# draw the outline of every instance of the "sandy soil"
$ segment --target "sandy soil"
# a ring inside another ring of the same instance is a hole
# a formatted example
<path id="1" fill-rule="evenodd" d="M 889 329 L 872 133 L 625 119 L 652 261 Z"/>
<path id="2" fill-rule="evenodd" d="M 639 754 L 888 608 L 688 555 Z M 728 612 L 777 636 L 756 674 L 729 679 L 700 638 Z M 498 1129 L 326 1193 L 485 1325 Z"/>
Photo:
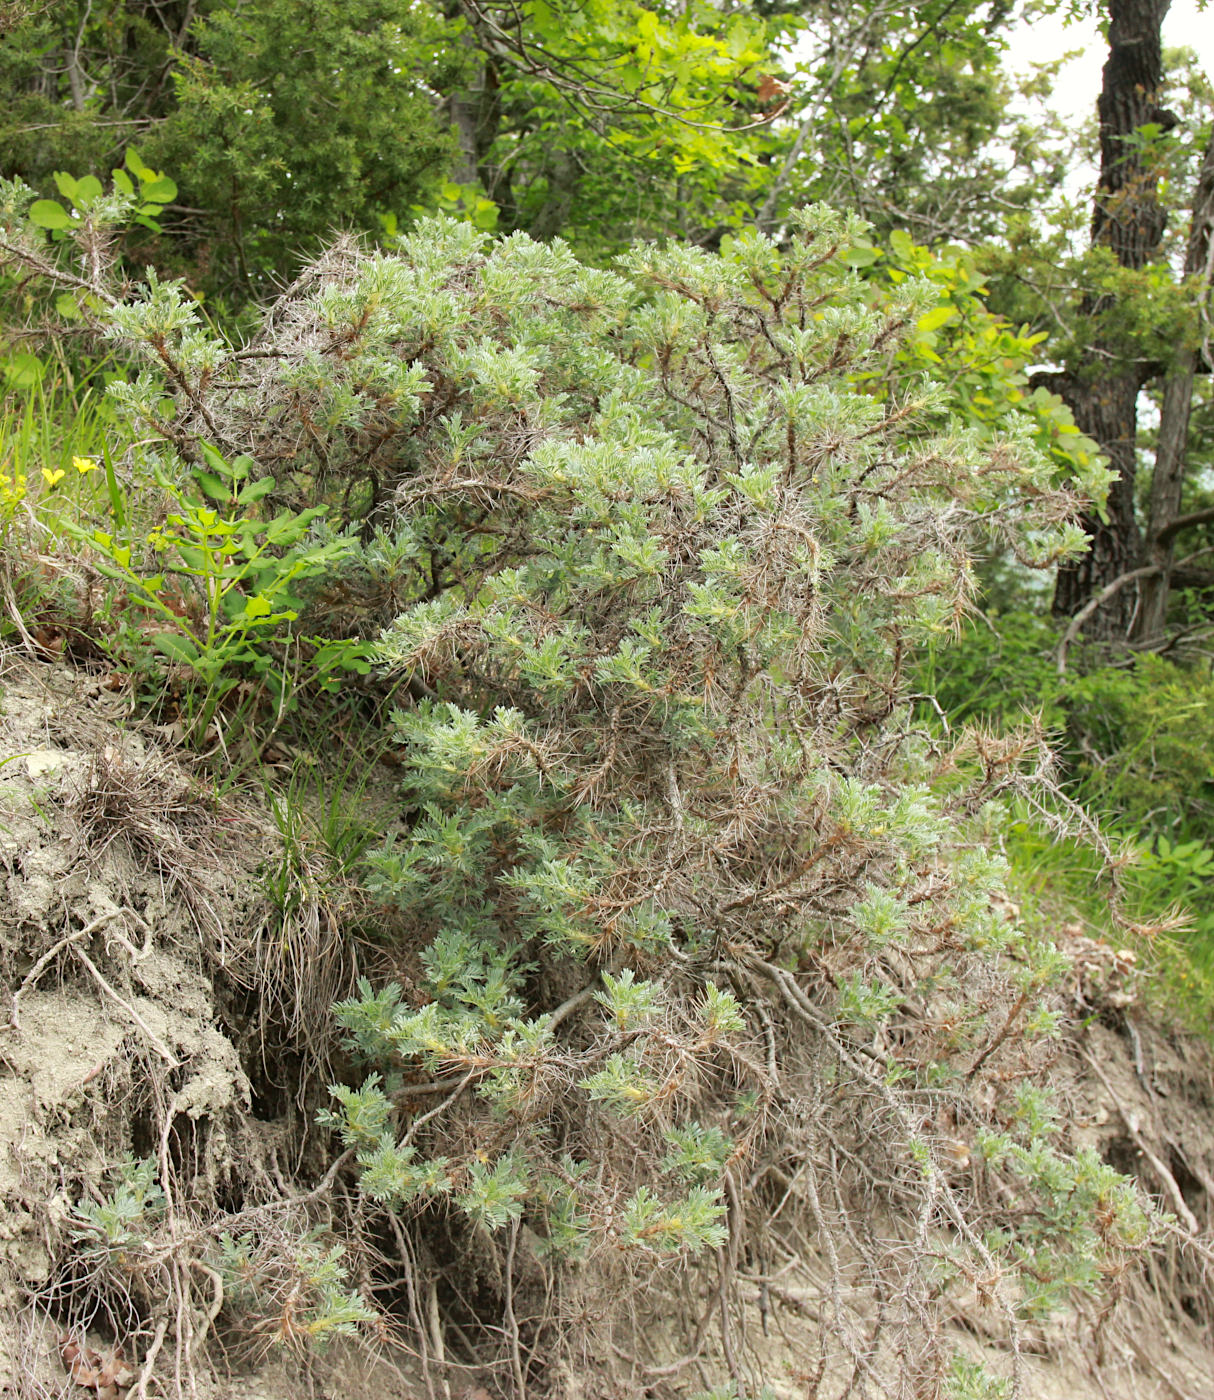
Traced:
<path id="1" fill-rule="evenodd" d="M 125 1400 L 147 1348 L 131 1358 L 126 1383 L 113 1389 L 79 1382 L 60 1357 L 60 1329 L 73 1323 L 72 1240 L 83 1195 L 98 1193 L 116 1162 L 171 1151 L 192 1210 L 217 1209 L 257 1173 L 282 1183 L 280 1151 L 292 1128 L 256 1107 L 250 1039 L 233 1030 L 220 982 L 262 906 L 256 870 L 273 845 L 273 827 L 247 810 L 217 808 L 179 753 L 130 727 L 125 699 L 82 672 L 10 658 L 0 673 L 0 992 L 0 1396 Z M 1214 1076 L 1208 1051 L 1158 1030 L 1142 1008 L 1133 975 L 1112 950 L 1075 932 L 1064 944 L 1073 960 L 1074 1029 L 1056 1067 L 1076 1141 L 1091 1143 L 1210 1239 L 1214 1218 Z M 1214 1359 L 1209 1347 L 1209 1273 L 1203 1258 L 1179 1258 L 1131 1288 L 1096 1349 L 1084 1325 L 1062 1323 L 1038 1338 L 1028 1362 L 1029 1394 L 1042 1400 L 1212 1400 Z M 216 1375 L 201 1364 L 195 1382 L 202 1400 L 283 1400 L 305 1394 L 402 1400 L 426 1392 L 393 1364 L 340 1350 L 306 1369 L 275 1354 L 253 1369 Z M 797 1338 L 815 1326 L 793 1279 L 783 1298 L 753 1294 L 754 1336 L 778 1400 L 807 1394 Z M 119 1341 L 96 1315 L 85 1340 L 100 1349 Z M 172 1367 L 151 1383 L 146 1396 L 174 1394 Z M 488 1394 L 454 1382 L 439 1400 Z M 957 1334 L 976 1357 L 985 1351 L 981 1334 Z M 582 1389 L 572 1374 L 564 1382 L 570 1400 Z"/>

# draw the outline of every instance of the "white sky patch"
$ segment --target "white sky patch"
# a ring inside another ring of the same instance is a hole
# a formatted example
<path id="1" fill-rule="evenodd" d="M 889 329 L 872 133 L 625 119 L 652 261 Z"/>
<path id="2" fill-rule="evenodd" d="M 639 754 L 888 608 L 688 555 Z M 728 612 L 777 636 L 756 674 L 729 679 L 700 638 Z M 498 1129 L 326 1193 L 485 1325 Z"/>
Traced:
<path id="1" fill-rule="evenodd" d="M 1049 106 L 1069 121 L 1081 122 L 1094 116 L 1104 62 L 1108 54 L 1107 44 L 1094 17 L 1067 24 L 1060 15 L 1045 16 L 1031 23 L 1010 27 L 1005 62 L 1011 72 L 1027 75 L 1034 64 L 1075 49 L 1081 52 L 1061 69 Z M 1214 74 L 1214 5 L 1199 13 L 1197 0 L 1174 0 L 1163 23 L 1164 48 L 1186 46 L 1196 51 L 1207 74 Z"/>
<path id="2" fill-rule="evenodd" d="M 1056 13 L 1011 26 L 1005 31 L 1008 44 L 1003 56 L 1004 70 L 1022 77 L 1030 76 L 1035 64 L 1053 62 L 1066 52 L 1074 55 L 1058 72 L 1050 98 L 1045 103 L 1016 101 L 1013 108 L 1027 115 L 1049 109 L 1077 136 L 1081 128 L 1089 124 L 1094 140 L 1097 102 L 1101 88 L 1103 67 L 1108 55 L 1107 39 L 1102 35 L 1097 17 L 1087 16 L 1069 23 Z M 1197 0 L 1173 0 L 1163 24 L 1164 49 L 1184 47 L 1194 51 L 1205 74 L 1214 77 L 1214 0 L 1208 0 L 1203 13 Z M 1089 159 L 1079 157 L 1078 147 L 1072 153 L 1072 163 L 1058 195 L 1081 206 L 1089 203 L 1098 177 L 1098 167 Z"/>

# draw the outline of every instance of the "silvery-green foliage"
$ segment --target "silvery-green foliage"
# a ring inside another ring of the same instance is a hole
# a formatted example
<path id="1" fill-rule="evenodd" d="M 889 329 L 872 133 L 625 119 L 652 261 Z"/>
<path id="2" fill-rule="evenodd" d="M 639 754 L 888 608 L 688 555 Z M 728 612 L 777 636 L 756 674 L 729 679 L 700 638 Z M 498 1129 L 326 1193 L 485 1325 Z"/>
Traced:
<path id="1" fill-rule="evenodd" d="M 926 307 L 930 289 L 904 284 L 896 299 L 878 302 L 833 259 L 854 231 L 816 210 L 786 249 L 751 237 L 728 260 L 677 247 L 637 249 L 614 275 L 578 270 L 566 253 L 517 240 L 482 248 L 468 231 L 432 227 L 402 247 L 404 264 L 426 278 L 427 331 L 408 330 L 442 411 L 394 472 L 394 508 L 410 532 L 431 530 L 430 567 L 441 550 L 447 585 L 405 609 L 382 636 L 382 660 L 431 692 L 397 720 L 406 755 L 409 834 L 376 857 L 377 887 L 430 942 L 423 1006 L 401 1008 L 383 1037 L 383 1061 L 401 1075 L 455 1073 L 475 1087 L 502 1153 L 468 1163 L 454 1201 L 487 1230 L 524 1217 L 568 1254 L 697 1255 L 747 1226 L 727 1217 L 725 1191 L 774 1150 L 832 1182 L 833 1214 L 852 1191 L 874 1190 L 952 1234 L 952 1248 L 1008 1284 L 997 1296 L 1007 1325 L 1084 1287 L 1102 1252 L 1136 1245 L 1141 1227 L 1127 1196 L 1103 1238 L 1075 1218 L 1078 1248 L 1014 1226 L 1002 1233 L 966 1219 L 943 1159 L 955 1096 L 1005 1049 L 1049 1028 L 1053 952 L 1029 946 L 997 909 L 1002 862 L 974 845 L 977 812 L 1034 777 L 1033 745 L 963 739 L 947 753 L 910 725 L 905 678 L 914 647 L 955 627 L 969 599 L 971 553 L 994 539 L 1036 562 L 1071 550 L 1074 503 L 1026 437 L 992 446 L 960 422 L 935 432 L 946 384 L 882 377 L 902 328 Z M 1012 1147 L 1000 1160 L 1019 1181 L 1067 1191 L 1052 1158 Z M 605 1150 L 614 1166 L 555 1192 L 544 1183 L 555 1149 L 588 1166 Z M 881 1169 L 869 1182 L 820 1146 L 831 1138 L 855 1154 L 880 1143 Z M 544 985 L 593 989 L 563 1030 L 545 1025 L 561 998 Z M 462 1097 L 435 1146 L 468 1132 L 477 1100 Z M 938 1282 L 911 1264 L 905 1286 L 925 1301 Z M 339 1009 L 362 1044 L 365 999 Z M 996 1040 L 1019 996 L 1020 1031 Z M 342 286 L 379 279 L 373 260 Z M 1022 1266 L 1050 1284 L 1012 1284 Z"/>
<path id="2" fill-rule="evenodd" d="M 943 1327 L 956 1289 L 980 1277 L 990 1328 L 1004 1335 L 1094 1282 L 1146 1239 L 1146 1218 L 1113 1173 L 1008 1125 L 1046 1125 L 1047 1112 L 1008 1084 L 1041 1071 L 1061 960 L 1011 919 L 989 827 L 1000 796 L 1034 790 L 1045 760 L 1035 739 L 919 731 L 909 690 L 915 649 L 952 631 L 969 605 L 973 554 L 994 544 L 1038 564 L 1075 549 L 1077 500 L 1014 420 L 996 443 L 953 410 L 948 366 L 909 375 L 896 347 L 935 298 L 926 280 L 878 290 L 850 272 L 843 257 L 862 229 L 818 208 L 798 215 L 784 243 L 748 234 L 722 256 L 680 246 L 636 248 L 612 271 L 582 267 L 564 245 L 487 239 L 468 224 L 425 223 L 388 254 L 339 243 L 270 308 L 254 342 L 214 360 L 169 287 L 150 285 L 116 321 L 163 395 L 132 391 L 131 410 L 157 413 L 182 453 L 200 438 L 251 456 L 289 498 L 338 500 L 362 541 L 334 565 L 332 586 L 372 592 L 387 571 L 398 609 L 379 641 L 379 662 L 410 687 L 394 721 L 404 758 L 400 824 L 373 859 L 372 892 L 390 906 L 413 972 L 398 988 L 364 985 L 336 1009 L 353 1053 L 372 1075 L 338 1089 L 328 1122 L 354 1157 L 367 1198 L 424 1226 L 439 1217 L 511 1252 L 525 1226 L 560 1298 L 628 1272 L 629 1294 L 672 1287 L 678 1266 L 718 1269 L 721 1296 L 735 1297 L 742 1250 L 778 1248 L 819 1279 L 823 1348 L 863 1371 L 878 1350 L 899 1359 L 897 1395 L 941 1394 L 952 1363 Z M 597 1328 L 608 1350 L 623 1314 L 596 1304 L 550 1340 L 575 1352 Z M 891 1268 L 877 1341 L 869 1334 L 869 1281 Z"/>
<path id="3" fill-rule="evenodd" d="M 129 1157 L 115 1170 L 110 1191 L 96 1199 L 82 1198 L 73 1210 L 73 1231 L 77 1238 L 111 1252 L 142 1243 L 152 1234 L 164 1213 L 166 1200 L 157 1175 L 156 1163 L 151 1158 L 138 1160 Z"/>

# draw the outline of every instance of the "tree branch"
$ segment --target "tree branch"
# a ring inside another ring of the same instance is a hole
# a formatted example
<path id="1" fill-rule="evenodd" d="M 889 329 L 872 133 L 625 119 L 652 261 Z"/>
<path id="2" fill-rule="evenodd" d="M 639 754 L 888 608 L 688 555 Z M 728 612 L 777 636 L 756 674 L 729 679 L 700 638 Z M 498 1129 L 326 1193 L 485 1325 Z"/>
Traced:
<path id="1" fill-rule="evenodd" d="M 1158 574 L 1161 570 L 1160 565 L 1149 565 L 1126 572 L 1114 579 L 1092 598 L 1073 616 L 1060 641 L 1057 652 L 1056 669 L 1059 676 L 1065 675 L 1068 649 L 1078 635 L 1084 623 L 1103 605 L 1119 593 L 1125 586 L 1134 581 Z"/>
<path id="2" fill-rule="evenodd" d="M 1065 675 L 1067 653 L 1086 620 L 1105 603 L 1130 583 L 1159 574 L 1163 567 L 1157 563 L 1128 571 L 1115 578 L 1099 593 L 1095 595 L 1073 616 L 1060 641 L 1057 652 L 1056 670 L 1059 676 Z M 1176 568 L 1181 568 L 1201 556 L 1214 552 L 1214 547 L 1197 551 L 1177 563 Z M 1188 521 L 1193 517 L 1202 516 L 1214 519 L 1214 510 L 1193 513 L 1181 519 Z"/>
<path id="3" fill-rule="evenodd" d="M 1168 543 L 1181 531 L 1193 526 L 1214 522 L 1214 507 L 1210 507 L 1184 514 L 1175 518 L 1157 532 L 1155 536 L 1155 542 L 1162 545 Z"/>

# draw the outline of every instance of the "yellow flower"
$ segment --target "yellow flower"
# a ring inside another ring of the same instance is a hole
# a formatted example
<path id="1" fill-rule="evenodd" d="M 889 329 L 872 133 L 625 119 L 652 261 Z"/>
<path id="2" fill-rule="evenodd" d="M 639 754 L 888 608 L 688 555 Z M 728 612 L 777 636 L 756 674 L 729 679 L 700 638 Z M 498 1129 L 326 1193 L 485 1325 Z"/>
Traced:
<path id="1" fill-rule="evenodd" d="M 66 474 L 65 469 L 59 469 L 53 470 L 45 467 L 41 469 L 41 473 L 48 487 L 54 488 L 58 483 Z"/>
<path id="2" fill-rule="evenodd" d="M 0 502 L 6 505 L 12 505 L 17 503 L 25 497 L 26 478 L 23 473 L 14 472 L 11 476 L 0 471 Z"/>
<path id="3" fill-rule="evenodd" d="M 79 474 L 83 475 L 98 469 L 98 463 L 93 457 L 73 456 L 72 461 L 72 465 Z"/>

